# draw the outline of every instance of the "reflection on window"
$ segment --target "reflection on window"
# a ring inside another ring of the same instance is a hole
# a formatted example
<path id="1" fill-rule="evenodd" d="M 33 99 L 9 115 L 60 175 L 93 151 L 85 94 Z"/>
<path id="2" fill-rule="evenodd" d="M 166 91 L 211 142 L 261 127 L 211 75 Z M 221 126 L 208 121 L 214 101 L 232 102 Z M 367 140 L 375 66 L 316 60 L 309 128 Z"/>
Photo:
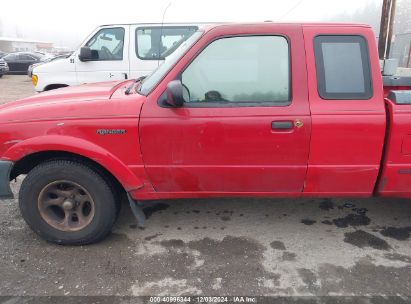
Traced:
<path id="1" fill-rule="evenodd" d="M 124 32 L 124 28 L 104 28 L 99 31 L 90 39 L 86 45 L 91 48 L 92 56 L 93 60 L 122 60 L 123 58 Z"/>
<path id="2" fill-rule="evenodd" d="M 251 36 L 247 37 L 235 37 L 219 39 L 209 45 L 190 65 L 182 74 L 182 82 L 188 91 L 190 98 L 188 102 L 273 102 L 279 105 L 288 105 L 290 99 L 289 51 L 288 42 L 284 37 L 276 36 Z"/>
<path id="3" fill-rule="evenodd" d="M 151 60 L 156 60 L 163 59 L 169 55 L 174 51 L 197 30 L 197 27 L 191 26 L 189 27 L 166 27 L 162 28 L 158 27 L 154 28 L 138 28 L 136 31 L 136 46 L 137 56 L 142 59 Z"/>

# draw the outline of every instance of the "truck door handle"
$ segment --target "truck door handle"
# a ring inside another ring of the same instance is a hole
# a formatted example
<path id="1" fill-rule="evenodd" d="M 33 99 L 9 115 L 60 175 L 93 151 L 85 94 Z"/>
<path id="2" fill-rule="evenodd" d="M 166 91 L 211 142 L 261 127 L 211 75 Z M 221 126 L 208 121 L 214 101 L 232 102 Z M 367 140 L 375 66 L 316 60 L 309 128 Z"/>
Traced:
<path id="1" fill-rule="evenodd" d="M 293 127 L 293 122 L 291 121 L 273 121 L 271 124 L 271 128 L 275 130 L 278 129 L 284 130 L 287 129 L 292 129 Z"/>

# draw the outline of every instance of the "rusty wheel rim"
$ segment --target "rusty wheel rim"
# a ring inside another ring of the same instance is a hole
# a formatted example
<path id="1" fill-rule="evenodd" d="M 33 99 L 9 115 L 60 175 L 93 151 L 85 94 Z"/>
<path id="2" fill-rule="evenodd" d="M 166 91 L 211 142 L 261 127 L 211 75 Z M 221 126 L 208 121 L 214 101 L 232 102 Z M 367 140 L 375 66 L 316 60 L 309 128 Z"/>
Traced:
<path id="1" fill-rule="evenodd" d="M 38 209 L 43 220 L 56 229 L 63 231 L 77 231 L 82 229 L 89 225 L 93 218 L 95 213 L 95 204 L 89 192 L 82 186 L 74 182 L 65 180 L 53 182 L 45 186 L 40 193 L 38 199 Z"/>

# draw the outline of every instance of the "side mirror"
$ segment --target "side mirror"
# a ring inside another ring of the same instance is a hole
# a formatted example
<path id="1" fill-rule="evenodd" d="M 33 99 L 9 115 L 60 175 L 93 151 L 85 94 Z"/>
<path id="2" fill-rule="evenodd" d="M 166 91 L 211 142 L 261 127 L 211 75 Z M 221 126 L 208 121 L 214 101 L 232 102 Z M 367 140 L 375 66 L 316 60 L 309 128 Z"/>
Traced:
<path id="1" fill-rule="evenodd" d="M 180 80 L 174 80 L 170 82 L 169 82 L 167 86 L 166 93 L 166 102 L 169 106 L 176 107 L 182 107 L 185 101 L 184 99 L 183 92 L 183 86 Z"/>
<path id="2" fill-rule="evenodd" d="M 80 48 L 79 60 L 83 62 L 85 61 L 89 61 L 93 59 L 92 56 L 92 52 L 89 46 L 84 46 Z"/>

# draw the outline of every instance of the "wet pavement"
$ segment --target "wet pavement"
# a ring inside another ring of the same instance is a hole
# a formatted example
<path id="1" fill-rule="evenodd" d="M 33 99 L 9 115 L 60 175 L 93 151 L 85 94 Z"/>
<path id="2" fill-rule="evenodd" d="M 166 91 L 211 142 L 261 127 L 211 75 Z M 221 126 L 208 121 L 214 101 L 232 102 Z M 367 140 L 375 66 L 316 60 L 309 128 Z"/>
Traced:
<path id="1" fill-rule="evenodd" d="M 49 244 L 41 239 L 28 228 L 20 216 L 16 200 L 4 200 L 0 205 L 0 272 L 2 276 L 0 295 L 219 295 L 411 295 L 411 204 L 408 200 L 392 199 L 285 199 L 226 198 L 214 199 L 158 201 L 147 203 L 144 209 L 148 217 L 145 230 L 139 228 L 125 203 L 111 236 L 99 244 L 80 247 L 71 247 Z M 12 188 L 17 192 L 21 178 Z"/>

